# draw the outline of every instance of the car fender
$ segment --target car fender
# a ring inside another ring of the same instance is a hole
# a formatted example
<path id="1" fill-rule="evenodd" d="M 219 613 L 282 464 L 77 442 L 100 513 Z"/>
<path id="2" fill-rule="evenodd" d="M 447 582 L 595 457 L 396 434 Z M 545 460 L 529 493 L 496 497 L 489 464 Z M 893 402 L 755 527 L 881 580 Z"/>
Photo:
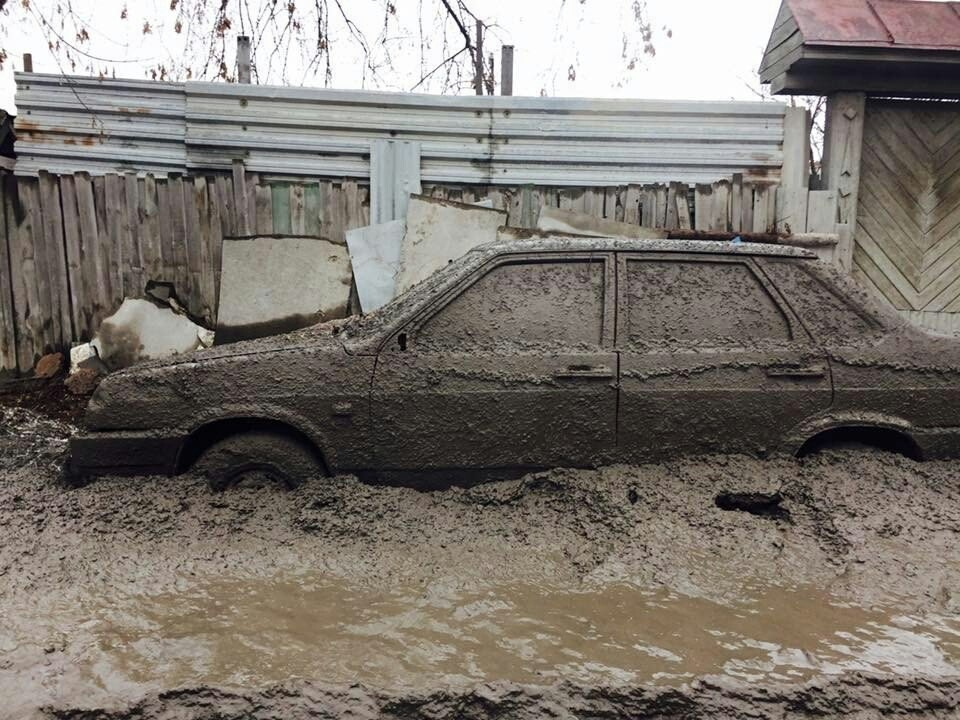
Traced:
<path id="1" fill-rule="evenodd" d="M 337 465 L 337 457 L 334 449 L 328 441 L 326 433 L 314 422 L 302 415 L 275 403 L 259 401 L 255 403 L 233 403 L 216 407 L 193 415 L 189 424 L 182 427 L 184 441 L 178 453 L 177 464 L 188 439 L 203 428 L 215 422 L 246 419 L 271 421 L 287 425 L 309 439 L 320 453 L 326 465 L 332 471 Z"/>
<path id="2" fill-rule="evenodd" d="M 781 453 L 795 456 L 807 441 L 824 432 L 845 427 L 859 427 L 892 430 L 902 433 L 915 441 L 915 426 L 902 417 L 880 413 L 851 411 L 849 412 L 829 412 L 807 419 L 793 428 L 787 435 L 780 449 Z"/>

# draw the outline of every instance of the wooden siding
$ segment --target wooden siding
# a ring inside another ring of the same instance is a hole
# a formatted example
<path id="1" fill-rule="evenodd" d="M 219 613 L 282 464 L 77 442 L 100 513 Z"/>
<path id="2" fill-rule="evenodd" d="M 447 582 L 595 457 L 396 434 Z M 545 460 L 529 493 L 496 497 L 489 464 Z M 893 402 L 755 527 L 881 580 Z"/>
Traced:
<path id="1" fill-rule="evenodd" d="M 951 104 L 868 101 L 865 120 L 853 270 L 855 277 L 875 290 L 900 311 L 960 312 L 960 109 Z"/>

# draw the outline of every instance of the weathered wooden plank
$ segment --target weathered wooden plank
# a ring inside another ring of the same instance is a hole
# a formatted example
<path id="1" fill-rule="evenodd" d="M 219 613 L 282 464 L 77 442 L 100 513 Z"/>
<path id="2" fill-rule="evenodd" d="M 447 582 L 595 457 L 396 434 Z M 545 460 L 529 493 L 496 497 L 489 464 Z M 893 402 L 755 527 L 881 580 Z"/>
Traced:
<path id="1" fill-rule="evenodd" d="M 206 315 L 205 299 L 203 293 L 202 273 L 204 248 L 205 242 L 201 220 L 206 211 L 206 180 L 202 177 L 194 177 L 190 183 L 189 179 L 184 185 L 184 209 L 186 225 L 186 257 L 188 276 L 189 299 L 188 304 L 191 311 L 201 317 Z"/>
<path id="2" fill-rule="evenodd" d="M 30 315 L 30 289 L 25 281 L 23 235 L 26 231 L 22 226 L 30 220 L 25 207 L 26 197 L 22 191 L 26 178 L 18 178 L 12 174 L 7 177 L 5 185 L 5 209 L 8 251 L 8 261 L 10 265 L 10 291 L 14 311 L 13 320 L 16 331 L 16 361 L 20 372 L 25 373 L 33 367 L 36 341 L 35 335 L 27 320 Z M 28 262 L 32 263 L 32 256 Z"/>
<path id="3" fill-rule="evenodd" d="M 321 204 L 320 187 L 318 182 L 314 181 L 308 184 L 304 190 L 304 231 L 307 235 L 316 236 L 321 236 Z"/>
<path id="4" fill-rule="evenodd" d="M 176 275 L 174 253 L 174 247 L 171 196 L 171 183 L 169 179 L 164 179 L 157 183 L 158 226 L 161 250 L 162 265 L 159 280 L 172 283 L 176 283 Z"/>
<path id="5" fill-rule="evenodd" d="M 13 279 L 10 273 L 10 235 L 13 230 L 10 226 L 15 224 L 12 207 L 8 218 L 8 187 L 15 182 L 12 175 L 0 170 L 0 371 L 18 372 L 16 314 L 13 293 Z"/>
<path id="6" fill-rule="evenodd" d="M 250 235 L 251 231 L 249 193 L 247 186 L 247 179 L 243 161 L 235 158 L 232 163 L 233 190 L 234 194 L 232 227 L 237 235 Z"/>
<path id="7" fill-rule="evenodd" d="M 124 185 L 121 177 L 115 174 L 109 174 L 105 176 L 106 207 L 105 211 L 106 219 L 105 228 L 108 234 L 106 251 L 107 255 L 113 306 L 119 306 L 125 296 L 124 259 L 123 254 L 125 213 Z"/>
<path id="8" fill-rule="evenodd" d="M 41 301 L 46 297 L 49 309 L 50 330 L 45 335 L 45 349 L 51 350 L 68 346 L 73 336 L 69 302 L 69 293 L 63 242 L 62 212 L 57 178 L 45 172 L 41 172 L 38 179 L 39 201 L 39 223 L 40 233 L 33 236 L 38 245 L 35 249 L 37 268 L 37 280 L 40 287 Z"/>
<path id="9" fill-rule="evenodd" d="M 838 195 L 836 190 L 822 190 L 818 191 L 810 191 L 809 195 L 807 220 L 806 224 L 807 232 L 834 232 L 838 219 Z"/>
<path id="10" fill-rule="evenodd" d="M 230 237 L 238 234 L 236 229 L 235 204 L 234 191 L 232 185 L 232 179 L 222 175 L 218 175 L 215 180 L 216 192 L 216 201 L 218 205 L 222 231 L 224 236 Z"/>
<path id="11" fill-rule="evenodd" d="M 753 183 L 744 183 L 742 187 L 741 197 L 742 208 L 741 206 L 740 231 L 745 232 L 751 232 L 754 227 L 754 187 Z"/>
<path id="12" fill-rule="evenodd" d="M 291 193 L 289 184 L 284 183 L 270 185 L 271 196 L 273 227 L 272 232 L 278 234 L 290 234 L 292 225 L 291 222 L 291 208 L 290 203 Z"/>
<path id="13" fill-rule="evenodd" d="M 710 229 L 719 232 L 728 232 L 730 228 L 731 198 L 731 182 L 728 180 L 723 180 L 713 184 L 712 208 L 711 212 Z"/>
<path id="14" fill-rule="evenodd" d="M 604 206 L 605 194 L 603 190 L 599 188 L 591 188 L 583 190 L 583 212 L 589 216 L 600 217 L 604 217 Z"/>
<path id="15" fill-rule="evenodd" d="M 216 300 L 214 296 L 214 276 L 210 252 L 211 213 L 209 191 L 209 186 L 205 177 L 199 176 L 194 178 L 193 187 L 194 208 L 188 219 L 191 241 L 189 246 L 190 252 L 189 258 L 191 274 L 191 284 L 197 314 L 211 324 L 213 323 Z"/>
<path id="16" fill-rule="evenodd" d="M 138 190 L 140 194 L 139 206 L 140 210 L 139 225 L 140 245 L 144 280 L 161 280 L 163 272 L 162 246 L 159 225 L 160 224 L 156 180 L 152 174 L 147 174 L 138 184 Z"/>
<path id="17" fill-rule="evenodd" d="M 676 205 L 678 229 L 687 230 L 692 228 L 689 205 L 689 190 L 685 183 L 678 183 L 678 190 L 676 196 Z"/>
<path id="18" fill-rule="evenodd" d="M 668 197 L 668 185 L 664 184 L 657 184 L 656 189 L 657 206 L 656 227 L 661 228 L 666 228 L 668 209 L 667 205 Z"/>
<path id="19" fill-rule="evenodd" d="M 781 184 L 776 194 L 776 226 L 780 231 L 798 233 L 806 231 L 806 221 L 810 171 L 810 134 L 811 120 L 809 111 L 801 107 L 787 107 L 784 121 L 783 163 L 781 173 Z"/>
<path id="20" fill-rule="evenodd" d="M 630 224 L 640 224 L 641 220 L 641 191 L 640 186 L 631 184 L 627 186 L 624 198 L 624 214 L 623 221 Z"/>
<path id="21" fill-rule="evenodd" d="M 229 234 L 225 227 L 230 221 L 229 216 L 225 214 L 223 203 L 219 202 L 221 186 L 220 181 L 224 178 L 217 178 L 213 183 L 208 185 L 211 195 L 209 206 L 209 230 L 208 235 L 209 249 L 208 253 L 209 265 L 204 271 L 205 289 L 212 311 L 212 315 L 209 319 L 212 327 L 216 326 L 219 309 L 219 294 L 221 277 L 223 238 Z"/>
<path id="22" fill-rule="evenodd" d="M 306 231 L 305 200 L 305 186 L 301 183 L 295 183 L 290 186 L 290 210 L 291 232 L 296 235 L 304 235 Z"/>
<path id="23" fill-rule="evenodd" d="M 84 323 L 91 338 L 96 333 L 102 320 L 108 315 L 111 309 L 111 300 L 109 276 L 101 246 L 102 240 L 106 235 L 99 230 L 94 185 L 88 173 L 77 173 L 74 177 L 74 186 L 76 195 L 80 241 L 81 272 L 83 280 L 83 301 L 82 313 L 85 319 Z"/>
<path id="24" fill-rule="evenodd" d="M 756 185 L 754 191 L 753 232 L 767 232 L 770 228 L 775 219 L 768 217 L 768 212 L 769 202 L 768 198 L 771 193 L 775 195 L 776 189 L 774 186 L 763 184 Z"/>
<path id="25" fill-rule="evenodd" d="M 254 234 L 257 230 L 257 189 L 260 184 L 260 179 L 258 174 L 254 173 L 247 173 L 246 177 L 248 225 L 246 234 Z"/>
<path id="26" fill-rule="evenodd" d="M 20 177 L 17 184 L 18 193 L 22 216 L 13 235 L 11 249 L 12 275 L 17 325 L 19 329 L 18 340 L 18 363 L 22 372 L 31 369 L 38 357 L 52 348 L 47 343 L 52 317 L 48 294 L 43 300 L 37 274 L 42 272 L 36 261 L 35 250 L 42 245 L 39 193 L 37 180 Z"/>
<path id="27" fill-rule="evenodd" d="M 860 183 L 860 172 L 864 131 L 865 93 L 835 93 L 828 98 L 826 110 L 822 165 L 823 180 L 825 188 L 838 190 L 839 219 L 849 228 L 849 233 L 841 239 L 835 251 L 836 262 L 848 273 L 852 267 L 853 246 L 855 242 L 856 216 Z"/>
<path id="28" fill-rule="evenodd" d="M 262 186 L 258 185 L 255 189 L 256 211 L 254 216 L 256 220 L 255 225 L 256 234 L 267 235 L 274 233 L 274 226 L 272 202 L 272 194 L 270 186 Z"/>
<path id="29" fill-rule="evenodd" d="M 706 231 L 710 229 L 710 224 L 712 212 L 713 194 L 713 187 L 709 184 L 697 184 L 695 188 L 694 205 L 694 215 L 695 229 Z"/>
<path id="30" fill-rule="evenodd" d="M 144 278 L 142 252 L 139 232 L 143 210 L 140 206 L 141 198 L 137 176 L 133 173 L 127 173 L 123 176 L 124 188 L 125 211 L 123 234 L 124 241 L 123 250 L 123 267 L 125 295 L 136 297 L 142 295 L 144 288 Z"/>
<path id="31" fill-rule="evenodd" d="M 730 228 L 732 232 L 742 232 L 743 201 L 742 197 L 743 189 L 743 177 L 742 173 L 735 173 L 732 178 L 731 195 Z"/>
<path id="32" fill-rule="evenodd" d="M 88 323 L 88 317 L 84 312 L 87 296 L 90 291 L 84 284 L 82 256 L 82 245 L 75 180 L 72 175 L 63 175 L 59 179 L 62 214 L 63 218 L 63 243 L 66 256 L 66 272 L 68 281 L 70 314 L 73 331 L 73 339 L 89 339 L 91 329 Z"/>
<path id="33" fill-rule="evenodd" d="M 189 241 L 186 224 L 187 202 L 185 183 L 180 175 L 169 175 L 168 186 L 168 196 L 170 207 L 170 234 L 171 258 L 168 262 L 165 255 L 165 265 L 172 274 L 172 280 L 179 296 L 186 302 L 190 295 L 187 245 Z"/>

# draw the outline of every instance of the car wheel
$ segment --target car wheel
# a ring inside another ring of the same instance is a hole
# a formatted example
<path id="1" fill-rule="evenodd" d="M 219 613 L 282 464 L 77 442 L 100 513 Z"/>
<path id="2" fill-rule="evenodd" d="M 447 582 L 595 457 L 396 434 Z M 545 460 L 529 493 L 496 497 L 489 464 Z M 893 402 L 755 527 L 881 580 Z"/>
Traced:
<path id="1" fill-rule="evenodd" d="M 212 489 L 217 490 L 246 485 L 258 486 L 279 483 L 290 489 L 297 488 L 306 478 L 323 473 L 323 468 L 312 449 L 297 439 L 280 433 L 265 431 L 246 431 L 229 436 L 214 443 L 204 451 L 194 466 L 195 471 L 206 477 Z"/>

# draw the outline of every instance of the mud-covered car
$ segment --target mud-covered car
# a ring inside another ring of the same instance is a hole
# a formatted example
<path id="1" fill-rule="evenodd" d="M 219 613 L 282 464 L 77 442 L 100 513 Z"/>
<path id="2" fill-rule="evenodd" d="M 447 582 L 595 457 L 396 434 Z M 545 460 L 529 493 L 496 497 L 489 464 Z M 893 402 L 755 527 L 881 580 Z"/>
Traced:
<path id="1" fill-rule="evenodd" d="M 387 481 L 414 478 L 423 486 L 560 466 L 586 467 L 687 453 L 800 454 L 829 442 L 853 439 L 894 449 L 919 459 L 955 454 L 958 447 L 960 344 L 916 330 L 806 250 L 770 244 L 537 237 L 497 241 L 475 249 L 375 313 L 275 337 L 238 343 L 126 369 L 106 378 L 89 403 L 85 431 L 72 440 L 71 470 L 78 475 L 178 473 L 196 466 L 218 486 L 227 486 L 255 470 L 294 485 L 313 474 L 347 472 Z"/>

